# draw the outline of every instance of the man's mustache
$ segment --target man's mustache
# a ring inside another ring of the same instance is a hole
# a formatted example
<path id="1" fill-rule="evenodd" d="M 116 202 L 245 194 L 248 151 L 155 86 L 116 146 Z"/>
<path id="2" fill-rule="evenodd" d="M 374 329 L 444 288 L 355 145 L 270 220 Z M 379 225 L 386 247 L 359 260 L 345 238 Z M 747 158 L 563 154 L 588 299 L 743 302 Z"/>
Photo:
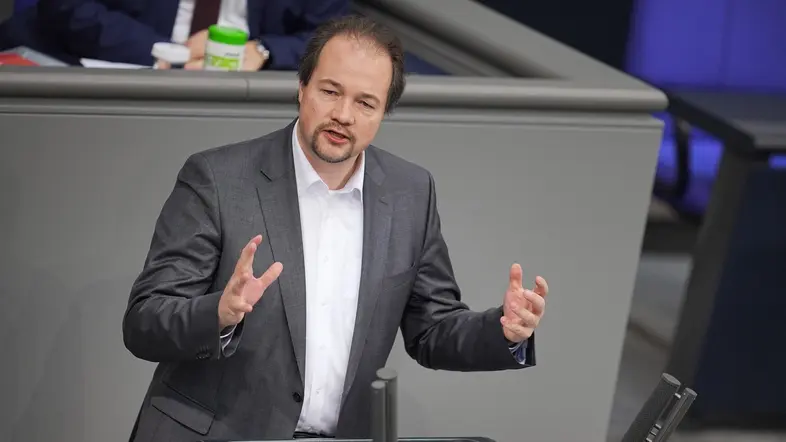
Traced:
<path id="1" fill-rule="evenodd" d="M 332 124 L 324 124 L 319 126 L 315 132 L 315 135 L 322 131 L 326 131 L 329 130 L 341 134 L 350 140 L 350 141 L 354 141 L 355 138 L 351 131 L 345 128 L 340 125 Z"/>

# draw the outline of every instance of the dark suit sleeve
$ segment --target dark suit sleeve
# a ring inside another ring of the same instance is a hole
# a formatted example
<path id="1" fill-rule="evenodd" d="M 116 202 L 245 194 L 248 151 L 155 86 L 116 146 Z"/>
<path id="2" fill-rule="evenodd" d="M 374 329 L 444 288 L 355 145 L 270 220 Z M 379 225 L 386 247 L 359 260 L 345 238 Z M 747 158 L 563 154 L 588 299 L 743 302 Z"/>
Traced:
<path id="1" fill-rule="evenodd" d="M 69 54 L 78 57 L 91 58 L 114 62 L 129 63 L 150 66 L 154 61 L 151 52 L 153 44 L 160 41 L 169 41 L 170 37 L 157 34 L 155 30 L 132 17 L 131 13 L 124 10 L 122 1 L 112 0 L 40 0 L 38 4 L 38 12 L 44 23 L 59 38 Z"/>
<path id="2" fill-rule="evenodd" d="M 174 188 L 164 205 L 156 223 L 150 247 L 143 269 L 132 287 L 123 322 L 124 343 L 131 353 L 140 358 L 155 362 L 222 358 L 218 317 L 218 307 L 221 291 L 209 292 L 220 258 L 221 231 L 218 198 L 211 169 L 202 155 L 196 154 L 189 158 L 179 172 Z M 234 330 L 232 341 L 240 338 L 242 324 Z"/>
<path id="3" fill-rule="evenodd" d="M 300 60 L 305 50 L 306 43 L 318 26 L 333 18 L 345 15 L 349 12 L 349 0 L 308 0 L 303 8 L 304 13 L 299 19 L 299 27 L 287 35 L 263 34 L 259 39 L 270 53 L 270 59 L 263 68 L 273 70 L 297 70 Z"/>
<path id="4" fill-rule="evenodd" d="M 500 319 L 502 315 L 502 306 L 479 312 L 471 311 L 461 300 L 461 294 L 454 277 L 447 246 L 442 236 L 439 215 L 437 209 L 433 178 L 429 176 L 429 200 L 426 232 L 423 250 L 416 279 L 402 321 L 402 332 L 406 349 L 409 355 L 421 365 L 428 368 L 457 371 L 491 371 L 522 368 L 535 365 L 534 337 L 527 341 L 525 364 L 519 363 L 504 336 Z M 499 293 L 500 301 L 505 293 Z"/>

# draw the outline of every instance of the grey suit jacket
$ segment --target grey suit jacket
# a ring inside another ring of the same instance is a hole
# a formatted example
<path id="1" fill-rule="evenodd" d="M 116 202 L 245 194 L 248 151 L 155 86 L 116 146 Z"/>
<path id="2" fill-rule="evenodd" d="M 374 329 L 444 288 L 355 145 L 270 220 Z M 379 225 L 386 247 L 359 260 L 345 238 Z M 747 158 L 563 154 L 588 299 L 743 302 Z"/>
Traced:
<path id="1" fill-rule="evenodd" d="M 263 137 L 198 153 L 187 159 L 157 220 L 150 248 L 141 273 L 133 285 L 123 323 L 124 342 L 129 351 L 139 358 L 159 363 L 138 415 L 131 438 L 140 441 L 190 441 L 202 439 L 291 439 L 303 404 L 306 327 L 304 263 L 291 143 L 292 125 Z M 527 365 L 519 364 L 510 351 L 500 326 L 501 307 L 473 313 L 461 302 L 446 245 L 441 234 L 433 179 L 428 171 L 371 145 L 367 150 L 364 191 L 364 245 L 358 311 L 337 431 L 337 437 L 369 437 L 370 385 L 377 369 L 384 366 L 400 327 L 408 354 L 424 367 L 443 370 L 482 371 L 524 368 L 535 364 L 534 340 L 527 341 Z M 284 271 L 240 325 L 222 352 L 217 317 L 218 301 L 244 245 L 260 232 L 265 237 L 253 261 L 256 276 L 276 260 L 283 263 Z"/>

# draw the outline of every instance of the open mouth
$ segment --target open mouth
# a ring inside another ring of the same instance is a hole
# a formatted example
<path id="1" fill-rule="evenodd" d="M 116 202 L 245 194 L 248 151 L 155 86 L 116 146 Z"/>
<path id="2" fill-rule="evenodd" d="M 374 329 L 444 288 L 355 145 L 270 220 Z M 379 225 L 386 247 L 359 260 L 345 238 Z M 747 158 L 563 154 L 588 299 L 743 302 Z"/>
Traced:
<path id="1" fill-rule="evenodd" d="M 340 144 L 347 142 L 349 139 L 349 137 L 341 133 L 337 132 L 333 130 L 324 130 L 324 132 L 327 137 L 330 141 L 335 143 Z"/>

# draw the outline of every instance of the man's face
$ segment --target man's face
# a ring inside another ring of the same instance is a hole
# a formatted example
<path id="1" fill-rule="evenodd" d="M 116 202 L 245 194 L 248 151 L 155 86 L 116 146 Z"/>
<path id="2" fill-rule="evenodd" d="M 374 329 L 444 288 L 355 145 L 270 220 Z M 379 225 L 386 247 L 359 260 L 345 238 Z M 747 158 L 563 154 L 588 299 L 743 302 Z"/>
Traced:
<path id="1" fill-rule="evenodd" d="M 299 105 L 299 130 L 301 140 L 314 156 L 327 163 L 338 163 L 354 159 L 367 148 L 375 136 L 383 118 L 388 92 L 392 77 L 392 65 L 390 56 L 367 41 L 344 36 L 336 36 L 325 44 L 308 85 L 300 84 L 298 95 Z"/>

